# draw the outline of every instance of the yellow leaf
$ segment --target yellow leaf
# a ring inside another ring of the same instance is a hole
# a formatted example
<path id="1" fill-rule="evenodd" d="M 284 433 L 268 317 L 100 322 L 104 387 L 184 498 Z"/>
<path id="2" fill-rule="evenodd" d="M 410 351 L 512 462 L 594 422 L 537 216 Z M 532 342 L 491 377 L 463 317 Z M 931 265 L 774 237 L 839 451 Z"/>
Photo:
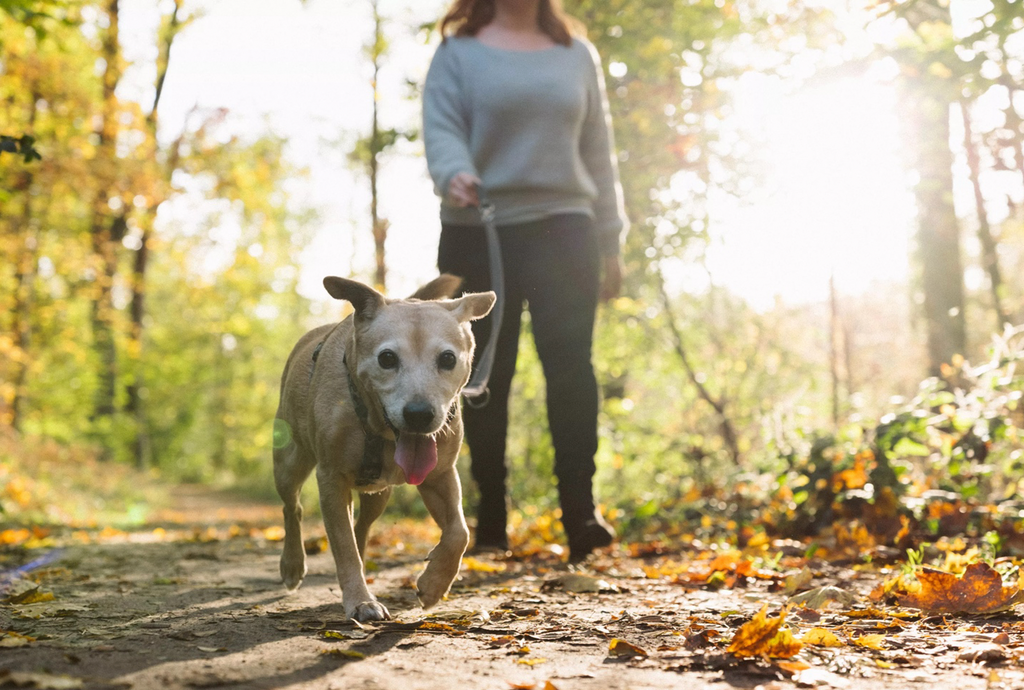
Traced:
<path id="1" fill-rule="evenodd" d="M 37 589 L 29 593 L 23 598 L 20 599 L 20 601 L 11 603 L 26 604 L 32 604 L 51 601 L 55 601 L 55 597 L 53 593 L 48 591 L 41 591 Z"/>
<path id="2" fill-rule="evenodd" d="M 518 659 L 516 663 L 529 666 L 533 666 L 544 663 L 548 661 L 546 658 L 536 658 L 532 659 Z"/>
<path id="3" fill-rule="evenodd" d="M 365 658 L 365 654 L 357 651 L 345 649 L 330 649 L 321 651 L 321 655 L 347 659 L 360 660 Z"/>
<path id="4" fill-rule="evenodd" d="M 838 647 L 843 646 L 843 642 L 834 634 L 825 628 L 816 627 L 809 630 L 801 637 L 800 641 L 804 644 L 828 647 Z"/>
<path id="5" fill-rule="evenodd" d="M 263 537 L 269 541 L 280 541 L 284 539 L 285 531 L 283 527 L 279 526 L 272 526 L 263 530 Z"/>
<path id="6" fill-rule="evenodd" d="M 851 639 L 854 645 L 872 649 L 881 650 L 885 649 L 883 643 L 887 636 L 883 634 L 865 634 L 860 637 Z"/>
<path id="7" fill-rule="evenodd" d="M 469 571 L 473 572 L 492 573 L 500 573 L 506 571 L 506 565 L 502 563 L 489 563 L 481 561 L 473 557 L 463 557 L 463 566 Z"/>
<path id="8" fill-rule="evenodd" d="M 813 581 L 813 572 L 805 565 L 798 573 L 786 577 L 784 584 L 784 593 L 787 595 L 792 595 L 808 586 Z"/>

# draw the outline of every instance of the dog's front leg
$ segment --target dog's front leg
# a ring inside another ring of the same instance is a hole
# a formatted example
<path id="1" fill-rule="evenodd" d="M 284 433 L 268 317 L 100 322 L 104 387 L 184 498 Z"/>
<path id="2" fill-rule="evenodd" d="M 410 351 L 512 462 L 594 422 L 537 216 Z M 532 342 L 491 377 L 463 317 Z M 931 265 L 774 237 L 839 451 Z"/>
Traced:
<path id="1" fill-rule="evenodd" d="M 428 556 L 429 563 L 417 582 L 418 597 L 423 607 L 428 608 L 437 603 L 448 591 L 459 571 L 462 557 L 469 543 L 469 535 L 462 509 L 461 484 L 453 466 L 449 471 L 431 475 L 418 489 L 429 512 L 442 530 L 441 539 Z"/>
<path id="2" fill-rule="evenodd" d="M 362 561 L 357 547 L 352 518 L 352 493 L 355 485 L 352 479 L 327 467 L 328 463 L 320 463 L 317 472 L 322 515 L 335 563 L 338 579 L 342 592 L 344 609 L 347 616 L 358 621 L 390 620 L 389 611 L 373 597 L 366 585 Z"/>

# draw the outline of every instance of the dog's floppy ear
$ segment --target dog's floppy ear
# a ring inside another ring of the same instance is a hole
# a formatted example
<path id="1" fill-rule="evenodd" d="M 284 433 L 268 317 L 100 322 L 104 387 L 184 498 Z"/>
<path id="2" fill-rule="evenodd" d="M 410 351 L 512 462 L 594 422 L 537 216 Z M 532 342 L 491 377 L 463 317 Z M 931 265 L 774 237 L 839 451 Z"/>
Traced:
<path id="1" fill-rule="evenodd" d="M 336 299 L 349 301 L 353 305 L 357 317 L 369 319 L 373 317 L 379 308 L 385 304 L 385 297 L 374 289 L 359 282 L 333 276 L 329 276 L 324 279 L 323 283 L 328 293 Z"/>
<path id="2" fill-rule="evenodd" d="M 434 279 L 414 292 L 408 299 L 429 300 L 439 300 L 453 297 L 462 283 L 462 278 L 454 275 L 445 273 Z"/>
<path id="3" fill-rule="evenodd" d="M 465 322 L 482 318 L 490 312 L 496 302 L 496 294 L 492 291 L 478 293 L 469 293 L 458 299 L 440 303 L 451 311 L 458 321 Z"/>

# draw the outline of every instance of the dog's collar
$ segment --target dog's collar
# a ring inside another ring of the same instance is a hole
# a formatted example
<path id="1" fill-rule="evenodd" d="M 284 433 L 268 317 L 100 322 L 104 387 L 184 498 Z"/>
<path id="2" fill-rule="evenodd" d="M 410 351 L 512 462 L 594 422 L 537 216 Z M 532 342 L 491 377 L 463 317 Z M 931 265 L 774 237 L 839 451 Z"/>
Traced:
<path id="1" fill-rule="evenodd" d="M 383 471 L 383 455 L 385 440 L 383 436 L 374 432 L 370 427 L 369 416 L 369 409 L 356 387 L 353 376 L 348 367 L 346 354 L 343 358 L 343 365 L 354 410 L 364 433 L 364 446 L 362 460 L 357 474 L 356 481 L 356 486 L 366 486 L 379 480 Z M 398 432 L 387 417 L 384 412 L 385 423 L 391 428 L 397 439 Z"/>

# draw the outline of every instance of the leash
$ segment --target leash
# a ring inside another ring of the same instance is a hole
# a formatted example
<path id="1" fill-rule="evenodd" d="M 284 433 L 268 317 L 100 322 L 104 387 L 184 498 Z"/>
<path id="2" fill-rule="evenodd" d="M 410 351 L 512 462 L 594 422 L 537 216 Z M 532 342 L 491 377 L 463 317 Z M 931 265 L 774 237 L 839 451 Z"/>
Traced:
<path id="1" fill-rule="evenodd" d="M 490 314 L 491 320 L 491 330 L 486 344 L 463 392 L 467 405 L 475 409 L 484 408 L 491 398 L 488 384 L 494 361 L 497 342 L 502 323 L 505 297 L 502 259 L 498 233 L 494 220 L 495 208 L 481 188 L 478 188 L 479 209 L 487 243 L 491 289 L 496 293 L 496 301 Z"/>

